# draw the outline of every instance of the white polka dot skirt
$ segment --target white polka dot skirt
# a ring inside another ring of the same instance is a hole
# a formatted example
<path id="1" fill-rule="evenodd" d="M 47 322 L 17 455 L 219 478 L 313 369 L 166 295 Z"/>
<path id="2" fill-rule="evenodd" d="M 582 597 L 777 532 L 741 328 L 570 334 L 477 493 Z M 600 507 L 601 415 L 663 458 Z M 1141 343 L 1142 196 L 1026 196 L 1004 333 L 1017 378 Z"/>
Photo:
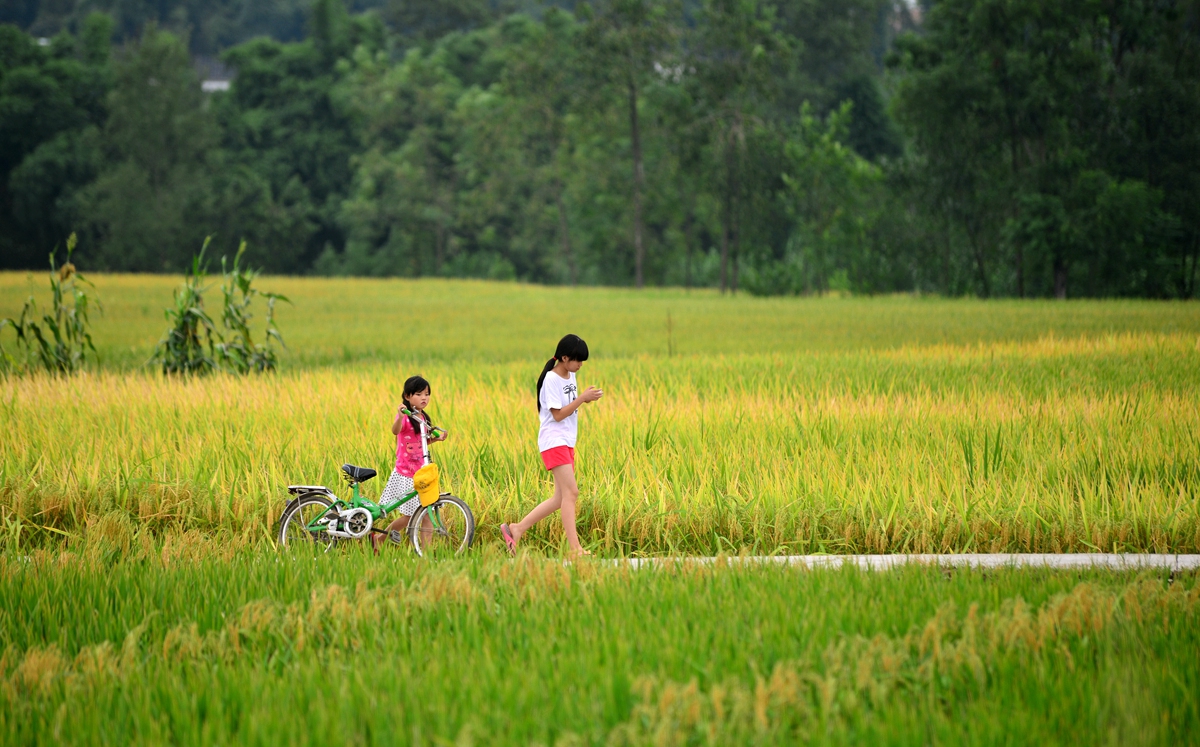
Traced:
<path id="1" fill-rule="evenodd" d="M 386 512 L 390 512 L 395 505 L 415 490 L 413 479 L 398 472 L 393 471 L 378 503 Z M 414 496 L 399 506 L 400 513 L 406 516 L 412 516 L 420 506 L 419 498 Z"/>

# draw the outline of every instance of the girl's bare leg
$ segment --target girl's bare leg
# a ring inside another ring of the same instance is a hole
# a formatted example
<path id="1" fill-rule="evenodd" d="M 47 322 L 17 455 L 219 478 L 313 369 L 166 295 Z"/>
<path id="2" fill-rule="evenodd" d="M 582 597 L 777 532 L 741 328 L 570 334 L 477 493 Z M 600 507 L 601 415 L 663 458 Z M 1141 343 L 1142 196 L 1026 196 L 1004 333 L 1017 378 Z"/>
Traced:
<path id="1" fill-rule="evenodd" d="M 420 531 L 422 546 L 427 547 L 430 543 L 433 531 L 433 525 L 431 519 L 427 516 L 423 519 Z M 406 529 L 410 523 L 411 517 L 401 515 L 389 527 L 389 531 L 402 531 Z"/>
<path id="2" fill-rule="evenodd" d="M 531 527 L 539 521 L 547 517 L 560 508 L 562 501 L 559 482 L 556 477 L 554 490 L 551 497 L 542 502 L 532 510 L 518 523 L 509 525 L 509 529 L 515 542 L 519 542 L 522 535 Z"/>
<path id="3" fill-rule="evenodd" d="M 556 467 L 552 470 L 555 481 L 556 489 L 561 501 L 561 518 L 565 535 L 572 555 L 585 552 L 578 538 L 576 523 L 578 491 L 573 465 L 567 464 Z"/>
<path id="4" fill-rule="evenodd" d="M 410 517 L 401 515 L 388 526 L 387 531 L 401 531 L 405 529 L 409 523 Z M 377 553 L 382 542 L 381 535 L 372 532 L 371 538 L 374 550 Z"/>

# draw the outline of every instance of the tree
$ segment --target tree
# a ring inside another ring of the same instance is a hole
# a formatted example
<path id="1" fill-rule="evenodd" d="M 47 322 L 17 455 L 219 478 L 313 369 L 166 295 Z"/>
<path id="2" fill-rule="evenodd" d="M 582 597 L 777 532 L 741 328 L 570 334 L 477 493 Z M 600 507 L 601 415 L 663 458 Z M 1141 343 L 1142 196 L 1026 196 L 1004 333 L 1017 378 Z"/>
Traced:
<path id="1" fill-rule="evenodd" d="M 604 0 L 587 16 L 583 39 L 590 64 L 603 86 L 622 92 L 628 117 L 632 166 L 631 195 L 635 273 L 635 286 L 640 289 L 644 284 L 644 245 L 643 196 L 645 189 L 645 174 L 642 146 L 642 127 L 639 115 L 640 92 L 654 73 L 654 63 L 671 64 L 676 56 L 673 46 L 675 35 L 671 20 L 679 15 L 679 7 L 668 0 Z"/>
<path id="2" fill-rule="evenodd" d="M 202 223 L 209 191 L 208 152 L 216 143 L 218 133 L 182 41 L 149 25 L 139 41 L 126 48 L 115 63 L 114 86 L 107 100 L 109 116 L 100 138 L 106 162 L 95 181 L 81 192 L 81 212 L 100 265 L 112 270 L 170 270 L 183 266 L 191 252 L 187 248 L 203 240 Z"/>
<path id="3" fill-rule="evenodd" d="M 18 5 L 24 5 L 26 10 L 13 12 L 0 9 L 0 22 L 14 22 L 34 37 L 52 37 L 64 31 L 79 28 L 88 14 L 96 11 L 103 12 L 114 20 L 115 42 L 124 43 L 138 39 L 148 23 L 188 40 L 189 50 L 193 54 L 209 56 L 218 54 L 221 50 L 259 36 L 268 36 L 281 41 L 295 41 L 303 38 L 312 0 L 157 0 L 150 2 L 123 0 L 78 0 L 36 1 L 18 0 Z M 379 4 L 371 0 L 362 0 L 359 5 Z"/>
<path id="4" fill-rule="evenodd" d="M 897 158 L 903 154 L 903 138 L 889 114 L 876 77 L 868 74 L 861 74 L 843 81 L 835 89 L 834 97 L 837 102 L 850 102 L 852 106 L 845 141 L 858 153 L 869 160 L 877 161 L 882 158 Z"/>
<path id="5" fill-rule="evenodd" d="M 774 56 L 786 48 L 785 40 L 776 34 L 772 9 L 758 0 L 708 0 L 704 6 L 694 52 L 701 101 L 706 114 L 713 165 L 720 185 L 722 227 L 720 285 L 722 291 L 736 291 L 743 201 L 747 193 L 747 146 L 751 129 L 763 123 L 773 84 L 771 72 Z"/>
<path id="6" fill-rule="evenodd" d="M 350 230 L 341 270 L 359 273 L 372 266 L 377 271 L 414 276 L 439 274 L 454 248 L 457 219 L 457 194 L 458 176 L 454 155 L 458 147 L 454 113 L 462 90 L 461 83 L 446 67 L 444 49 L 438 48 L 427 54 L 418 49 L 409 50 L 400 66 L 390 67 L 384 59 L 360 65 L 352 82 L 356 115 L 369 148 L 358 158 L 353 189 L 341 207 L 341 220 Z M 337 257 L 330 251 L 321 258 L 327 269 L 336 268 Z"/>
<path id="7" fill-rule="evenodd" d="M 1028 0 L 946 0 L 929 10 L 925 36 L 902 38 L 893 62 L 901 70 L 896 109 L 927 167 L 926 181 L 944 187 L 936 192 L 933 208 L 946 211 L 962 229 L 977 260 L 981 292 L 1045 293 L 1063 299 L 1073 285 L 1098 293 L 1128 292 L 1123 277 L 1096 275 L 1119 266 L 1104 258 L 1112 245 L 1098 230 L 1105 206 L 1141 221 L 1132 231 L 1142 238 L 1124 245 L 1136 254 L 1142 293 L 1161 294 L 1166 232 L 1159 229 L 1182 218 L 1161 212 L 1144 186 L 1159 171 L 1144 168 L 1155 157 L 1130 158 L 1145 142 L 1157 154 L 1176 146 L 1172 161 L 1200 168 L 1200 143 L 1194 135 L 1197 33 L 1187 25 L 1185 3 L 1104 2 L 1084 0 L 1046 4 Z M 1160 72 L 1166 86 L 1137 84 L 1131 79 L 1148 64 Z M 1194 188 L 1186 178 L 1172 181 L 1171 199 Z M 1149 108 L 1158 112 L 1153 123 L 1141 118 Z M 1160 141 L 1144 128 L 1167 135 Z M 1191 292 L 1185 281 L 1178 290 Z"/>
<path id="8" fill-rule="evenodd" d="M 93 179 L 100 159 L 94 129 L 106 120 L 105 94 L 109 86 L 108 41 L 111 23 L 105 15 L 89 15 L 78 37 L 63 33 L 44 47 L 12 26 L 0 26 L 0 249 L 0 267 L 37 267 L 43 263 L 46 251 L 63 240 L 72 231 L 77 190 Z"/>
<path id="9" fill-rule="evenodd" d="M 762 0 L 770 8 L 776 32 L 788 41 L 787 49 L 774 56 L 772 71 L 776 89 L 772 104 L 781 120 L 794 121 L 802 104 L 807 102 L 815 115 L 823 117 L 835 110 L 847 99 L 852 100 L 860 120 L 865 111 L 863 96 L 871 96 L 864 88 L 865 82 L 877 80 L 889 42 L 890 26 L 906 10 L 903 3 L 894 4 L 888 0 Z M 863 126 L 851 120 L 851 137 L 855 137 L 854 128 Z"/>
<path id="10" fill-rule="evenodd" d="M 486 0 L 389 0 L 383 10 L 384 17 L 392 28 L 408 40 L 428 43 L 455 31 L 466 31 L 486 26 L 500 17 L 511 3 L 497 3 Z"/>
<path id="11" fill-rule="evenodd" d="M 567 119 L 578 98 L 580 73 L 575 48 L 580 29 L 572 16 L 551 7 L 540 24 L 524 15 L 514 15 L 501 26 L 500 42 L 492 54 L 503 63 L 498 82 L 487 91 L 465 98 L 459 107 L 464 129 L 463 165 L 480 176 L 471 198 L 476 204 L 491 203 L 491 197 L 502 202 L 480 212 L 484 221 L 504 211 L 528 227 L 519 239 L 531 243 L 543 238 L 556 240 L 561 250 L 556 263 L 563 269 L 553 275 L 573 284 L 579 281 L 579 260 L 573 243 L 567 193 L 569 144 Z"/>
<path id="12" fill-rule="evenodd" d="M 351 158 L 362 149 L 352 114 L 352 105 L 336 92 L 346 83 L 339 59 L 346 67 L 357 50 L 368 60 L 383 49 L 383 32 L 377 18 L 349 18 L 339 0 L 324 0 L 314 8 L 312 39 L 290 44 L 260 38 L 227 51 L 222 60 L 238 71 L 228 94 L 217 95 L 213 107 L 222 135 L 214 197 L 222 216 L 218 238 L 231 251 L 243 237 L 248 241 L 248 261 L 271 272 L 304 272 L 328 245 L 341 250 L 346 240 L 340 217 L 341 204 L 350 190 L 354 174 Z"/>

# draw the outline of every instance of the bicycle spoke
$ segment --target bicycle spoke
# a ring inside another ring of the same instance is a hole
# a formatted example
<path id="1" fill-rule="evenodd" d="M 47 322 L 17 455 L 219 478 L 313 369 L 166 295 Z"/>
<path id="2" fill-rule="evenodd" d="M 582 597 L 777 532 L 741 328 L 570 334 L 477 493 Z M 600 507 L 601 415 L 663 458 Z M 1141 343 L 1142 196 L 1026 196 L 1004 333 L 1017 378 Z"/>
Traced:
<path id="1" fill-rule="evenodd" d="M 311 495 L 300 498 L 300 501 L 284 519 L 280 531 L 279 541 L 285 545 L 294 544 L 316 543 L 324 545 L 323 551 L 328 552 L 336 543 L 336 539 L 325 533 L 323 529 L 311 531 L 308 525 L 328 510 L 329 500 L 320 496 Z"/>
<path id="2" fill-rule="evenodd" d="M 411 535 L 414 546 L 418 553 L 423 556 L 449 554 L 458 554 L 467 548 L 473 535 L 474 521 L 467 506 L 452 496 L 446 496 L 433 505 L 422 510 L 414 519 L 414 528 Z"/>

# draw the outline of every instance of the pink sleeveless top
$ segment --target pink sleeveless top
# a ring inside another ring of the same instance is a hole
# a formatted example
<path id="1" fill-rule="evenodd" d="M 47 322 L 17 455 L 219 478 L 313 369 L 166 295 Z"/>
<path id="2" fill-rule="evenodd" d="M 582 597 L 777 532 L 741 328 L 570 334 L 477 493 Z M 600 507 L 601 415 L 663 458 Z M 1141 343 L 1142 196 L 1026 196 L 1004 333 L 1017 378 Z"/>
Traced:
<path id="1" fill-rule="evenodd" d="M 424 465 L 424 459 L 419 432 L 414 429 L 410 418 L 406 416 L 402 420 L 401 430 L 397 436 L 397 445 L 395 471 L 410 478 Z"/>

